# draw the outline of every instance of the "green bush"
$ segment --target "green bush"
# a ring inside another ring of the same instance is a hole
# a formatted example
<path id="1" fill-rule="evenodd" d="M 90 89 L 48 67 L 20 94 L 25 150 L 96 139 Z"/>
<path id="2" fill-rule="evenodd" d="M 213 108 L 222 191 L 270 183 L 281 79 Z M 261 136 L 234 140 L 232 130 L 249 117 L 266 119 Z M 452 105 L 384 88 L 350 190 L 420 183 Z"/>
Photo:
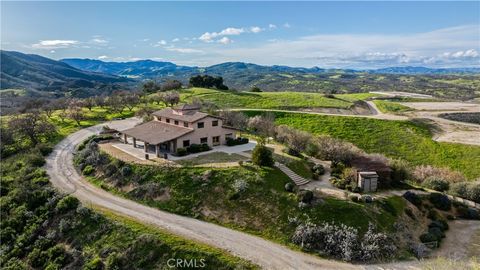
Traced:
<path id="1" fill-rule="evenodd" d="M 227 146 L 233 146 L 237 145 L 246 144 L 250 141 L 249 140 L 248 138 L 237 137 L 239 138 L 226 138 L 226 142 Z"/>
<path id="2" fill-rule="evenodd" d="M 209 144 L 192 144 L 186 148 L 187 152 L 190 153 L 197 153 L 211 150 L 211 148 L 207 145 Z"/>
<path id="3" fill-rule="evenodd" d="M 316 164 L 312 167 L 312 171 L 314 174 L 319 176 L 324 174 L 325 173 L 325 169 L 323 165 L 321 164 Z"/>
<path id="4" fill-rule="evenodd" d="M 36 145 L 35 149 L 36 149 L 44 156 L 45 156 L 52 152 L 53 149 L 51 145 L 44 143 L 40 143 Z"/>
<path id="5" fill-rule="evenodd" d="M 451 209 L 451 202 L 449 198 L 445 195 L 440 193 L 430 193 L 429 199 L 430 201 L 436 208 L 441 210 L 448 211 Z"/>
<path id="6" fill-rule="evenodd" d="M 272 151 L 268 149 L 265 145 L 259 144 L 257 144 L 253 150 L 252 155 L 252 160 L 253 164 L 260 166 L 270 166 L 270 167 L 274 165 L 274 159 L 273 161 Z"/>
<path id="7" fill-rule="evenodd" d="M 94 170 L 93 166 L 89 165 L 87 165 L 82 171 L 83 174 L 86 175 L 91 175 L 94 171 Z"/>
<path id="8" fill-rule="evenodd" d="M 435 242 L 438 241 L 437 237 L 434 235 L 430 233 L 425 233 L 420 236 L 420 241 L 423 243 Z"/>
<path id="9" fill-rule="evenodd" d="M 442 192 L 448 190 L 449 188 L 449 182 L 443 179 L 432 177 L 428 178 L 421 184 L 424 186 L 424 187 L 438 191 Z"/>
<path id="10" fill-rule="evenodd" d="M 131 175 L 133 171 L 132 170 L 131 166 L 127 165 L 126 165 L 122 167 L 121 172 L 122 176 L 127 177 Z"/>
<path id="11" fill-rule="evenodd" d="M 64 213 L 70 210 L 76 209 L 79 203 L 78 199 L 72 196 L 66 196 L 59 201 L 56 207 L 57 211 L 61 213 Z"/>
<path id="12" fill-rule="evenodd" d="M 314 196 L 313 197 L 313 192 L 309 190 L 303 190 L 299 192 L 298 196 L 300 201 L 304 203 L 309 203 L 313 200 Z"/>
<path id="13" fill-rule="evenodd" d="M 404 193 L 403 196 L 405 199 L 417 207 L 420 207 L 422 203 L 422 201 L 420 197 L 416 194 L 412 192 L 408 191 Z"/>
<path id="14" fill-rule="evenodd" d="M 176 155 L 179 156 L 184 156 L 188 154 L 187 149 L 183 148 L 177 148 Z"/>
<path id="15" fill-rule="evenodd" d="M 44 165 L 45 164 L 45 160 L 44 158 L 39 151 L 34 151 L 26 155 L 25 160 L 26 164 L 28 164 L 35 167 L 40 167 Z"/>
<path id="16" fill-rule="evenodd" d="M 294 184 L 289 182 L 290 183 L 286 183 L 285 186 L 285 190 L 288 192 L 293 192 L 294 190 Z"/>

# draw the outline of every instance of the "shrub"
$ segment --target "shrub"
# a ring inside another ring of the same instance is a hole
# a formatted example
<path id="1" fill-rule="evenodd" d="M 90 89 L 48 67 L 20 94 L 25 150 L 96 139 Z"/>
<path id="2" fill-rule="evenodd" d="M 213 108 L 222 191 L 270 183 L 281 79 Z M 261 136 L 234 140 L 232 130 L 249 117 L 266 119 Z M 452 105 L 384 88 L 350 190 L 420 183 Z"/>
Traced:
<path id="1" fill-rule="evenodd" d="M 188 154 L 187 149 L 183 148 L 177 148 L 176 155 L 179 156 L 184 156 Z"/>
<path id="2" fill-rule="evenodd" d="M 418 207 L 422 204 L 422 201 L 420 197 L 416 194 L 412 192 L 408 191 L 404 193 L 403 196 L 405 199 L 414 205 Z"/>
<path id="3" fill-rule="evenodd" d="M 248 183 L 243 179 L 236 179 L 233 184 L 233 188 L 237 193 L 241 193 L 246 191 L 248 187 Z"/>
<path id="4" fill-rule="evenodd" d="M 431 189 L 442 192 L 448 190 L 449 188 L 449 182 L 445 180 L 439 178 L 433 177 L 428 177 L 422 184 L 422 185 L 430 189 Z"/>
<path id="5" fill-rule="evenodd" d="M 239 138 L 232 138 L 228 137 L 230 138 L 226 138 L 226 142 L 227 146 L 233 146 L 237 145 L 246 144 L 250 141 L 249 140 L 248 138 L 237 137 Z"/>
<path id="6" fill-rule="evenodd" d="M 287 148 L 286 153 L 289 155 L 297 157 L 301 157 L 301 153 L 298 151 L 292 148 Z"/>
<path id="7" fill-rule="evenodd" d="M 425 233 L 420 236 L 420 241 L 423 243 L 435 242 L 438 241 L 437 237 L 434 235 L 430 233 Z"/>
<path id="8" fill-rule="evenodd" d="M 480 203 L 480 183 L 478 182 L 471 183 L 465 182 L 458 182 L 460 183 L 455 183 L 451 185 L 449 192 L 453 195 L 469 200 L 476 202 L 476 203 Z"/>
<path id="9" fill-rule="evenodd" d="M 430 201 L 436 208 L 441 210 L 448 211 L 451 209 L 451 202 L 449 198 L 445 195 L 440 193 L 430 193 L 429 199 Z"/>
<path id="10" fill-rule="evenodd" d="M 39 151 L 34 151 L 26 155 L 25 160 L 26 163 L 32 166 L 36 167 L 40 167 L 44 165 L 45 164 L 45 160 L 44 158 Z"/>
<path id="11" fill-rule="evenodd" d="M 83 174 L 85 175 L 89 175 L 93 173 L 94 171 L 94 170 L 93 166 L 89 165 L 87 165 L 82 171 Z"/>
<path id="12" fill-rule="evenodd" d="M 314 196 L 313 197 L 313 192 L 309 190 L 303 190 L 299 192 L 299 200 L 304 203 L 309 203 L 313 200 Z"/>
<path id="13" fill-rule="evenodd" d="M 410 170 L 409 166 L 407 162 L 403 160 L 396 159 L 394 160 L 390 160 L 388 165 L 391 167 L 392 171 L 391 176 L 394 183 L 402 182 L 409 178 L 410 178 Z"/>
<path id="14" fill-rule="evenodd" d="M 434 235 L 437 240 L 437 241 L 441 241 L 441 239 L 445 237 L 445 235 L 441 229 L 437 227 L 432 227 L 428 229 L 428 233 Z"/>
<path id="15" fill-rule="evenodd" d="M 77 208 L 77 207 L 79 204 L 79 203 L 78 199 L 72 196 L 66 196 L 59 201 L 56 207 L 56 210 L 61 213 L 65 213 L 70 210 Z"/>
<path id="16" fill-rule="evenodd" d="M 431 177 L 443 179 L 451 183 L 461 182 L 466 180 L 464 176 L 460 173 L 446 168 L 440 168 L 429 165 L 422 165 L 415 167 L 413 174 L 414 180 L 420 183 Z"/>
<path id="17" fill-rule="evenodd" d="M 449 226 L 447 222 L 443 220 L 434 220 L 429 224 L 429 228 L 431 228 L 435 227 L 439 228 L 443 231 L 445 231 L 449 229 Z"/>
<path id="18" fill-rule="evenodd" d="M 41 155 L 45 156 L 52 152 L 53 149 L 51 145 L 44 143 L 40 143 L 36 145 L 35 149 L 39 151 L 41 154 Z"/>
<path id="19" fill-rule="evenodd" d="M 325 173 L 325 169 L 323 165 L 321 164 L 316 164 L 312 167 L 312 171 L 314 174 L 319 176 L 324 174 Z"/>
<path id="20" fill-rule="evenodd" d="M 272 155 L 272 151 L 268 149 L 265 145 L 259 144 L 257 144 L 253 150 L 252 155 L 252 160 L 253 164 L 260 166 L 272 166 L 274 165 L 274 161 Z"/>
<path id="21" fill-rule="evenodd" d="M 131 166 L 127 165 L 126 165 L 122 167 L 121 172 L 122 176 L 126 177 L 131 175 L 132 174 L 132 170 Z"/>
<path id="22" fill-rule="evenodd" d="M 292 237 L 292 242 L 307 249 L 317 251 L 333 257 L 347 261 L 379 261 L 395 256 L 396 247 L 386 234 L 375 232 L 375 227 L 370 223 L 368 230 L 361 239 L 359 236 L 357 229 L 341 224 L 339 225 L 327 223 L 316 225 L 308 223 L 298 225 Z"/>
<path id="23" fill-rule="evenodd" d="M 285 190 L 288 192 L 293 192 L 294 190 L 294 184 L 289 182 L 290 183 L 286 183 L 285 186 Z"/>
<path id="24" fill-rule="evenodd" d="M 351 201 L 356 202 L 357 202 L 357 203 L 361 201 L 359 196 L 355 194 L 352 194 L 348 195 L 348 197 Z"/>
<path id="25" fill-rule="evenodd" d="M 207 145 L 209 144 L 192 144 L 186 148 L 187 152 L 190 153 L 197 153 L 207 151 L 212 149 Z M 178 154 L 178 149 L 177 152 Z"/>

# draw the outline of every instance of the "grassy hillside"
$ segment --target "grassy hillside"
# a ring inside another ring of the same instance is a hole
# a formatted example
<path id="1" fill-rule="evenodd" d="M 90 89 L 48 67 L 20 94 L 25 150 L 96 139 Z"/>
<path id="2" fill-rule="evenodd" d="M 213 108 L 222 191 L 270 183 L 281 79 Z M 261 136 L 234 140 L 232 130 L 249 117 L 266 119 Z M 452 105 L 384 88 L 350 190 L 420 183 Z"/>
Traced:
<path id="1" fill-rule="evenodd" d="M 299 198 L 296 194 L 285 191 L 285 184 L 292 181 L 284 174 L 276 168 L 261 168 L 247 164 L 239 167 L 209 169 L 196 167 L 170 168 L 154 166 L 127 164 L 113 158 L 107 158 L 95 165 L 96 171 L 87 177 L 90 181 L 106 190 L 133 200 L 167 211 L 216 223 L 258 235 L 288 245 L 292 234 L 299 222 L 304 222 L 308 219 L 316 224 L 325 221 L 334 221 L 358 228 L 362 232 L 366 232 L 369 222 L 377 225 L 381 231 L 393 231 L 393 224 L 403 210 L 397 213 L 392 213 L 382 207 L 391 201 L 370 204 L 358 203 L 330 198 L 319 199 L 310 206 L 304 207 L 299 206 Z M 96 155 L 96 149 L 87 147 L 78 156 L 75 162 L 80 169 L 88 166 L 89 155 Z M 398 201 L 404 208 L 403 198 L 395 197 L 393 201 Z M 128 174 L 120 173 L 127 170 Z"/>
<path id="2" fill-rule="evenodd" d="M 408 121 L 392 121 L 362 118 L 314 115 L 295 113 L 276 113 L 276 120 L 277 124 L 283 124 L 287 125 L 316 134 L 329 134 L 335 137 L 349 141 L 368 152 L 375 152 L 384 154 L 391 157 L 404 159 L 414 164 L 428 164 L 446 167 L 457 170 L 465 174 L 468 178 L 472 179 L 480 177 L 480 147 L 468 145 L 441 142 L 437 142 L 431 139 L 431 135 L 427 127 L 421 124 Z M 247 113 L 250 115 L 258 114 L 261 112 L 252 112 Z"/>
<path id="3" fill-rule="evenodd" d="M 389 101 L 381 100 L 377 100 L 373 101 L 380 111 L 384 113 L 391 113 L 396 114 L 405 112 L 410 111 L 414 110 L 413 109 L 407 106 L 397 103 Z"/>
<path id="4" fill-rule="evenodd" d="M 342 108 L 348 108 L 353 105 L 353 102 L 376 96 L 375 94 L 364 93 L 356 94 L 343 94 L 335 95 L 335 98 L 329 98 L 322 94 L 318 93 L 284 92 L 263 92 L 257 93 L 247 92 L 221 91 L 209 89 L 197 88 L 192 88 L 182 91 L 182 98 L 187 101 L 197 98 L 215 103 L 220 107 L 229 108 L 246 108 L 279 109 L 289 109 L 308 108 L 319 107 Z"/>
<path id="5" fill-rule="evenodd" d="M 254 268 L 256 267 L 223 251 L 192 241 L 187 240 L 149 226 L 108 213 L 102 215 L 82 206 L 74 197 L 60 195 L 49 183 L 47 174 L 41 167 L 44 158 L 35 151 L 29 153 L 21 154 L 2 160 L 1 185 L 1 243 L 0 268 L 5 269 L 166 269 L 168 258 L 205 258 L 206 269 L 237 269 L 237 267 Z"/>

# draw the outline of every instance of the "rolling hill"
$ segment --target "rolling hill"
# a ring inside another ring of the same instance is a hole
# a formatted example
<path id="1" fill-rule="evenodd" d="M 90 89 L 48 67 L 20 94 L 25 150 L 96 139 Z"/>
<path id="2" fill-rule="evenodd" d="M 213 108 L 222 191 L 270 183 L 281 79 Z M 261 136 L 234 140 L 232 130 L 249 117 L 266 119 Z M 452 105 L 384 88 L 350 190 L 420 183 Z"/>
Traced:
<path id="1" fill-rule="evenodd" d="M 226 85 L 233 89 L 244 90 L 257 86 L 266 91 L 292 91 L 334 93 L 353 93 L 373 91 L 402 91 L 433 95 L 438 97 L 470 99 L 480 95 L 480 69 L 476 68 L 438 69 L 433 69 L 421 67 L 396 67 L 374 70 L 324 69 L 316 67 L 311 68 L 280 66 L 264 66 L 250 63 L 238 62 L 228 62 L 206 67 L 197 67 L 179 66 L 170 62 L 158 62 L 150 60 L 144 60 L 132 62 L 106 62 L 88 59 L 63 59 L 64 62 L 77 68 L 88 71 L 103 72 L 116 75 L 141 79 L 153 79 L 161 81 L 169 79 L 177 79 L 186 84 L 191 76 L 199 74 L 206 74 L 218 76 L 222 76 Z"/>
<path id="2" fill-rule="evenodd" d="M 60 61 L 56 61 L 42 56 L 11 51 L 5 51 L 1 50 L 1 89 L 8 89 L 12 88 L 19 89 L 24 89 L 32 91 L 46 91 L 55 92 L 73 88 L 92 89 L 100 87 L 108 84 L 129 82 L 129 79 L 113 75 L 82 70 L 78 69 Z"/>

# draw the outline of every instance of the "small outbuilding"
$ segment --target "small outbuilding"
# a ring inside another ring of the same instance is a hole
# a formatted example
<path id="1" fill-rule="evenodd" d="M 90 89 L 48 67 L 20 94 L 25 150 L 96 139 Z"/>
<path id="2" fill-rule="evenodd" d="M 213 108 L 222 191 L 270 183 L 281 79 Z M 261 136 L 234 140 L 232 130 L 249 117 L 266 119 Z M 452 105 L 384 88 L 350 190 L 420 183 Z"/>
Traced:
<path id="1" fill-rule="evenodd" d="M 358 187 L 364 192 L 373 192 L 377 191 L 379 175 L 374 171 L 360 171 L 357 176 L 358 182 Z"/>

